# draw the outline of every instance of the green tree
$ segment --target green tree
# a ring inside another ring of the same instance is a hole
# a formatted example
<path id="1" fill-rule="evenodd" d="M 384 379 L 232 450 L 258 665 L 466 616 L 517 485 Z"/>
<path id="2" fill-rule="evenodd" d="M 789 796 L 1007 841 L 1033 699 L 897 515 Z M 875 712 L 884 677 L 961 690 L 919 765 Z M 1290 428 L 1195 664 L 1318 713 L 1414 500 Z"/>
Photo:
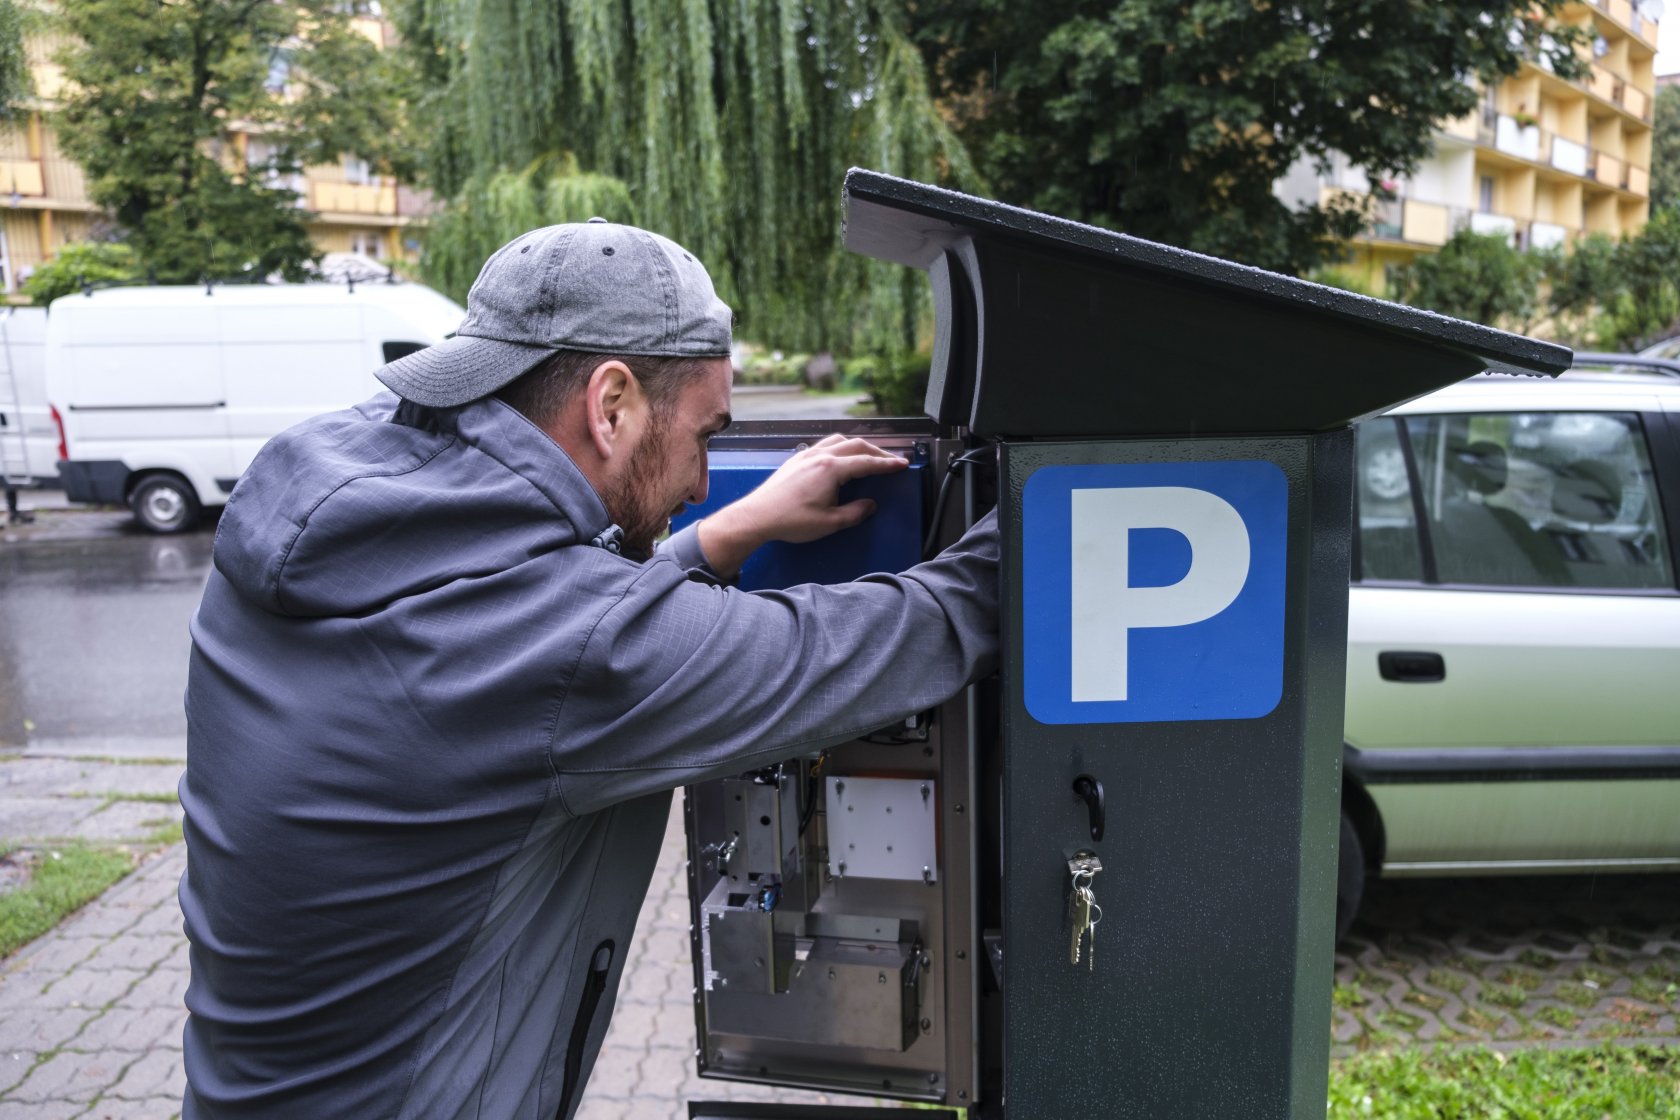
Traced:
<path id="1" fill-rule="evenodd" d="M 1638 349 L 1673 334 L 1680 319 L 1680 208 L 1670 206 L 1655 211 L 1640 232 L 1622 242 L 1615 257 L 1619 284 L 1600 298 L 1604 313 L 1598 324 L 1601 344 L 1616 351 Z"/>
<path id="2" fill-rule="evenodd" d="M 86 170 L 91 198 L 113 215 L 148 272 L 165 282 L 277 272 L 300 279 L 315 256 L 290 177 L 304 166 L 352 153 L 389 166 L 400 162 L 402 72 L 350 23 L 352 6 L 335 0 L 81 0 L 58 6 L 58 24 L 73 43 L 60 54 L 69 90 L 55 121 L 65 149 Z M 243 160 L 227 134 L 235 122 L 252 140 Z"/>
<path id="3" fill-rule="evenodd" d="M 840 249 L 840 182 L 847 166 L 860 164 L 925 180 L 979 183 L 928 93 L 923 66 L 894 0 L 763 0 L 759 3 L 635 0 L 409 0 L 391 8 L 425 89 L 414 115 L 426 121 L 425 181 L 450 204 L 427 235 L 428 274 L 458 295 L 470 261 L 482 261 L 509 233 L 509 216 L 532 223 L 584 218 L 599 197 L 628 208 L 641 224 L 679 240 L 706 261 L 725 299 L 737 308 L 743 334 L 793 349 L 913 348 L 920 320 L 922 286 L 902 268 L 875 264 Z"/>
<path id="4" fill-rule="evenodd" d="M 22 286 L 22 292 L 38 305 L 46 305 L 58 298 L 81 291 L 88 287 L 130 282 L 139 278 L 140 268 L 133 249 L 122 243 L 88 241 L 68 243 L 51 259 L 38 266 Z"/>
<path id="5" fill-rule="evenodd" d="M 1009 201 L 1279 271 L 1302 273 L 1329 259 L 1336 242 L 1357 232 L 1364 217 L 1356 203 L 1293 210 L 1273 195 L 1274 184 L 1302 158 L 1324 166 L 1338 152 L 1378 181 L 1406 173 L 1431 152 L 1437 122 L 1465 114 L 1478 104 L 1472 80 L 1491 82 L 1516 72 L 1525 57 L 1541 58 L 1566 78 L 1584 72 L 1573 48 L 1584 39 L 1579 29 L 1549 25 L 1567 0 L 1429 0 L 1305 0 L 1280 4 L 1238 0 L 910 0 L 913 26 L 939 95 L 995 194 Z"/>
<path id="6" fill-rule="evenodd" d="M 1514 249 L 1503 236 L 1478 234 L 1464 229 L 1449 239 L 1438 252 L 1421 257 L 1401 272 L 1398 294 L 1404 302 L 1458 318 L 1521 331 L 1530 327 L 1539 305 L 1539 290 L 1546 258 Z"/>
<path id="7" fill-rule="evenodd" d="M 1575 346 L 1593 346 L 1606 344 L 1598 334 L 1597 322 L 1602 304 L 1622 287 L 1619 243 L 1602 233 L 1593 233 L 1579 240 L 1570 252 L 1552 252 L 1544 258 L 1548 310 L 1557 336 Z"/>
<path id="8" fill-rule="evenodd" d="M 25 47 L 26 14 L 14 0 L 0 0 L 0 122 L 9 121 L 15 118 L 24 103 L 34 93 Z"/>
<path id="9" fill-rule="evenodd" d="M 1661 88 L 1656 94 L 1653 116 L 1653 145 L 1650 173 L 1650 201 L 1652 210 L 1680 206 L 1680 85 Z"/>

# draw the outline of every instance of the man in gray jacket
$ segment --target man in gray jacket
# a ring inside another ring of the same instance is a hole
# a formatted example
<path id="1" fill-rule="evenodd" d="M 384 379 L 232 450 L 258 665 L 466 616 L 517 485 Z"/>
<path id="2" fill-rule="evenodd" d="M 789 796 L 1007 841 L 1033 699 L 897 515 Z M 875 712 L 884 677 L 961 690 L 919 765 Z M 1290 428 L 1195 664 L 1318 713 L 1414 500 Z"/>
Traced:
<path id="1" fill-rule="evenodd" d="M 997 536 L 990 517 L 930 564 L 845 585 L 748 594 L 726 585 L 751 549 L 770 539 L 811 540 L 868 516 L 868 503 L 837 503 L 842 482 L 904 465 L 863 441 L 830 438 L 800 454 L 754 494 L 651 549 L 675 511 L 706 496 L 706 440 L 729 422 L 731 316 L 699 263 L 673 243 L 639 229 L 598 222 L 537 229 L 497 251 L 474 284 L 458 336 L 379 370 L 391 393 L 302 424 L 268 443 L 234 490 L 216 536 L 213 571 L 191 630 L 188 769 L 181 788 L 189 857 L 180 897 L 192 946 L 184 1117 L 564 1119 L 575 1109 L 599 1047 L 676 786 L 757 767 L 844 741 L 938 703 L 988 669 L 996 650 Z"/>

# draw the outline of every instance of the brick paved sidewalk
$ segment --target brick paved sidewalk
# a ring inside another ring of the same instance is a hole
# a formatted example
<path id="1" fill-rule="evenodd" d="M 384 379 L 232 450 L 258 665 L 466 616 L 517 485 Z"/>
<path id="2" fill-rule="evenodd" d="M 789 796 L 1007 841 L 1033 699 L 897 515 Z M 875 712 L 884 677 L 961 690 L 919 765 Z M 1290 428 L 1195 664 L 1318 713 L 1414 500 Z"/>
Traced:
<path id="1" fill-rule="evenodd" d="M 175 889 L 185 866 L 185 847 L 177 843 L 51 932 L 0 965 L 0 1120 L 163 1120 L 178 1115 L 184 1084 L 181 1047 L 188 962 Z M 673 811 L 651 892 L 644 906 L 609 1034 L 577 1115 L 582 1120 L 662 1120 L 686 1116 L 688 1099 L 824 1102 L 824 1095 L 700 1080 L 694 1072 L 693 986 L 687 938 L 688 916 L 680 811 Z"/>
<path id="2" fill-rule="evenodd" d="M 0 980 L 0 1120 L 69 1120 L 72 1116 L 106 1120 L 161 1120 L 178 1114 L 184 1083 L 181 1062 L 182 1003 L 188 974 L 187 949 L 174 892 L 185 863 L 184 846 L 177 844 L 148 862 L 106 894 L 4 964 Z"/>
<path id="3" fill-rule="evenodd" d="M 1371 910 L 1337 957 L 1336 1052 L 1438 1041 L 1514 1047 L 1572 1045 L 1608 1038 L 1680 1046 L 1680 877 L 1381 884 Z M 0 1120 L 164 1119 L 177 1115 L 182 1087 L 181 1038 L 188 967 L 175 891 L 186 855 L 177 843 L 43 938 L 0 965 Z M 688 1099 L 709 1099 L 825 1103 L 823 1095 L 698 1079 L 693 1069 L 693 992 L 680 813 L 673 812 L 649 897 L 643 908 L 610 1032 L 580 1107 L 579 1120 L 668 1120 L 685 1117 Z M 837 1095 L 831 1103 L 868 1103 Z"/>

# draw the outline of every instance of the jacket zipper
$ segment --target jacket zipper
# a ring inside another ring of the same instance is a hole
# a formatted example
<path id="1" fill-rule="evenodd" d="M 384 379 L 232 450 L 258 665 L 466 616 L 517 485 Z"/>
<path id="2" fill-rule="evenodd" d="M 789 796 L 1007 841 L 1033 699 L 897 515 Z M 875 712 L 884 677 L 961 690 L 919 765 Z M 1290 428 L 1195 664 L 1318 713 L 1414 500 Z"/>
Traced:
<path id="1" fill-rule="evenodd" d="M 578 1092 L 578 1083 L 585 1048 L 593 1017 L 605 988 L 614 950 L 614 942 L 609 939 L 600 943 L 593 952 L 570 1037 L 563 1070 L 564 1086 L 555 1120 L 565 1120 Z"/>

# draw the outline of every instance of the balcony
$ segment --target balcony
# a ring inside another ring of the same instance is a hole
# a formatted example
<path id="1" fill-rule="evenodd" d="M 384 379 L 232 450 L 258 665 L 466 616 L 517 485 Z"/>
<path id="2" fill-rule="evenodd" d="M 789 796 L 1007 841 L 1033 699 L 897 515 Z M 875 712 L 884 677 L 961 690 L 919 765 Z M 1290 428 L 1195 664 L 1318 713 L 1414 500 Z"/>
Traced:
<path id="1" fill-rule="evenodd" d="M 1543 138 L 1544 154 L 1549 165 L 1558 170 L 1577 176 L 1586 176 L 1588 168 L 1589 156 L 1587 146 L 1547 132 Z"/>
<path id="2" fill-rule="evenodd" d="M 1649 170 L 1630 165 L 1625 159 L 1592 149 L 1587 173 L 1589 178 L 1604 186 L 1643 195 L 1649 195 Z"/>
<path id="3" fill-rule="evenodd" d="M 46 193 L 41 161 L 27 158 L 0 158 L 0 198 L 12 196 L 43 197 Z"/>
<path id="4" fill-rule="evenodd" d="M 340 214 L 393 217 L 398 215 L 396 188 L 390 185 L 311 182 L 309 192 L 310 208 L 322 214 Z"/>
<path id="5" fill-rule="evenodd" d="M 1586 89 L 1594 95 L 1617 106 L 1643 121 L 1650 121 L 1653 104 L 1651 97 L 1626 79 L 1601 65 L 1594 63 L 1588 77 L 1582 82 Z"/>

